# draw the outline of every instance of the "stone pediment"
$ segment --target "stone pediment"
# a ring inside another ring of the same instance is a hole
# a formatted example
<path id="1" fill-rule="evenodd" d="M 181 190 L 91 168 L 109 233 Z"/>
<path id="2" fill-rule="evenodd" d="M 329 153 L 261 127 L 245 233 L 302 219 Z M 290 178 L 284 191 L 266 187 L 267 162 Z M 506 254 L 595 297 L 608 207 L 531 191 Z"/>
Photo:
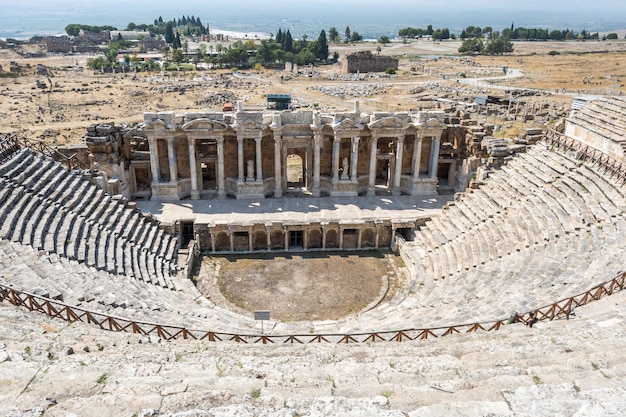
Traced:
<path id="1" fill-rule="evenodd" d="M 250 119 L 245 119 L 243 120 L 236 120 L 233 125 L 233 129 L 238 132 L 257 132 L 263 129 L 264 127 L 263 123 L 256 120 Z"/>
<path id="2" fill-rule="evenodd" d="M 385 117 L 381 118 L 369 123 L 369 129 L 404 129 L 408 128 L 408 124 L 403 120 L 399 118 L 390 116 L 391 117 Z"/>
<path id="3" fill-rule="evenodd" d="M 443 129 L 446 128 L 446 125 L 435 118 L 431 118 L 422 123 L 417 125 L 417 127 L 430 128 L 439 128 Z"/>
<path id="4" fill-rule="evenodd" d="M 228 125 L 222 121 L 207 119 L 196 119 L 182 125 L 182 130 L 189 132 L 192 131 L 198 131 L 202 130 L 213 131 L 223 131 L 227 129 Z"/>
<path id="5" fill-rule="evenodd" d="M 164 132 L 168 131 L 175 130 L 176 126 L 174 124 L 168 123 L 163 120 L 159 119 L 158 119 L 147 122 L 146 122 L 145 126 L 145 130 L 159 132 Z"/>
<path id="6" fill-rule="evenodd" d="M 346 118 L 337 123 L 334 123 L 332 127 L 335 131 L 348 130 L 360 130 L 363 128 L 363 124 L 357 123 L 353 120 L 348 118 Z"/>

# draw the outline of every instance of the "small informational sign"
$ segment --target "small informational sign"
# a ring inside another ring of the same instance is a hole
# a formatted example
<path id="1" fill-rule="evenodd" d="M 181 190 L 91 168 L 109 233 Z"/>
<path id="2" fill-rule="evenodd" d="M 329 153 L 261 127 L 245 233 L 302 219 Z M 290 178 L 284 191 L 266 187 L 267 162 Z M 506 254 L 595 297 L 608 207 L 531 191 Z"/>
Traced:
<path id="1" fill-rule="evenodd" d="M 254 319 L 257 320 L 270 320 L 270 311 L 254 311 Z"/>
<path id="2" fill-rule="evenodd" d="M 269 321 L 270 319 L 270 311 L 254 311 L 254 320 L 260 320 L 261 322 L 261 334 L 263 334 L 264 326 L 263 321 Z"/>

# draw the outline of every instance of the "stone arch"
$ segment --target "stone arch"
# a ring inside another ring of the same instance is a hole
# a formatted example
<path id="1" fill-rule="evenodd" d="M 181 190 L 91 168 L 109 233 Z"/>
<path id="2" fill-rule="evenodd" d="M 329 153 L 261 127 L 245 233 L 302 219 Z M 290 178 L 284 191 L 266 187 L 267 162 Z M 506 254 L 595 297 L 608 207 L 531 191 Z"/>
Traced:
<path id="1" fill-rule="evenodd" d="M 261 230 L 258 230 L 254 232 L 253 239 L 253 250 L 263 250 L 267 249 L 267 235 L 265 231 Z"/>
<path id="2" fill-rule="evenodd" d="M 230 251 L 230 240 L 229 236 L 227 232 L 218 232 L 215 239 L 215 250 L 216 252 L 223 251 Z"/>
<path id="3" fill-rule="evenodd" d="M 273 230 L 270 235 L 270 243 L 271 249 L 276 250 L 285 249 L 284 242 L 284 235 L 282 230 Z"/>
<path id="4" fill-rule="evenodd" d="M 326 231 L 326 248 L 338 248 L 339 245 L 338 236 L 337 230 L 333 229 Z"/>
<path id="5" fill-rule="evenodd" d="M 374 231 L 370 228 L 367 228 L 362 231 L 361 242 L 361 247 L 364 248 L 371 248 L 375 247 L 375 235 Z"/>
<path id="6" fill-rule="evenodd" d="M 320 230 L 316 229 L 311 229 L 308 233 L 308 248 L 322 248 L 322 234 Z"/>

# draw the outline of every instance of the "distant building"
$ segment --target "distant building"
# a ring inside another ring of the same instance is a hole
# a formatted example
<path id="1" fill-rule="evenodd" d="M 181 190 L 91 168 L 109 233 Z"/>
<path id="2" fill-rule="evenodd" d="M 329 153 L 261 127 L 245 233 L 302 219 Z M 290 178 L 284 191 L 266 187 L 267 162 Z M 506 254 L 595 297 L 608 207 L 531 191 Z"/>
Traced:
<path id="1" fill-rule="evenodd" d="M 141 49 L 145 51 L 156 50 L 158 50 L 164 46 L 165 46 L 165 40 L 161 39 L 152 38 L 148 36 L 140 40 Z"/>
<path id="2" fill-rule="evenodd" d="M 133 41 L 138 40 L 145 38 L 150 38 L 150 33 L 146 31 L 125 31 L 111 30 L 110 33 L 110 40 L 115 41 L 121 38 L 127 40 Z"/>
<path id="3" fill-rule="evenodd" d="M 87 42 L 91 43 L 98 44 L 108 43 L 110 39 L 111 35 L 110 36 L 110 31 L 106 30 L 101 31 L 97 33 L 88 32 L 81 29 L 80 31 L 79 38 L 81 42 Z"/>
<path id="4" fill-rule="evenodd" d="M 360 51 L 347 55 L 343 61 L 342 66 L 343 73 L 356 73 L 379 72 L 383 72 L 390 68 L 397 70 L 399 59 L 382 55 L 374 55 L 369 51 Z"/>
<path id="5" fill-rule="evenodd" d="M 49 36 L 45 38 L 45 42 L 47 51 L 53 53 L 68 53 L 72 52 L 72 43 L 70 38 L 66 34 L 61 36 Z"/>

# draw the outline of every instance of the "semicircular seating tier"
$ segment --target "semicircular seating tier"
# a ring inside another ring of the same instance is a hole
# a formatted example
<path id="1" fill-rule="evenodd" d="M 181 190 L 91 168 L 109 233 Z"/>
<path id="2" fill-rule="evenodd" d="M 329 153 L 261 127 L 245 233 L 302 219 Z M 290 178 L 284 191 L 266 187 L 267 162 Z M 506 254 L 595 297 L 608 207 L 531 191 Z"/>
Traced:
<path id="1" fill-rule="evenodd" d="M 500 319 L 515 311 L 528 311 L 579 293 L 623 271 L 623 255 L 626 244 L 626 187 L 614 183 L 600 171 L 540 143 L 513 158 L 501 168 L 492 170 L 481 186 L 461 194 L 436 217 L 417 230 L 413 241 L 401 242 L 399 246 L 410 275 L 395 297 L 369 310 L 340 320 L 290 323 L 266 322 L 267 331 L 276 334 L 359 332 L 433 327 Z M 0 205 L 2 265 L 0 279 L 24 290 L 30 289 L 81 307 L 138 320 L 232 333 L 249 331 L 259 326 L 251 318 L 217 306 L 202 296 L 190 281 L 176 283 L 178 291 L 168 291 L 169 285 L 155 286 L 162 275 L 166 283 L 172 260 L 169 252 L 174 239 L 158 232 L 130 230 L 118 224 L 136 221 L 123 216 L 110 219 L 119 207 L 93 207 L 92 200 L 99 198 L 110 201 L 87 186 L 80 194 L 93 193 L 94 197 L 80 198 L 65 190 L 79 188 L 68 173 L 62 187 L 50 187 L 53 165 L 39 173 L 31 172 L 18 181 L 24 158 L 40 158 L 23 152 L 1 167 Z M 167 240 L 146 246 L 141 241 Z M 33 199 L 43 202 L 44 209 L 33 203 Z M 101 213 L 94 217 L 86 215 L 95 211 Z M 55 219 L 59 211 L 65 220 Z M 131 279 L 114 275 L 110 272 L 126 275 Z M 114 259 L 124 259 L 119 265 Z"/>
<path id="2" fill-rule="evenodd" d="M 114 198 L 84 178 L 82 172 L 69 172 L 58 163 L 29 149 L 23 149 L 0 166 L 0 238 L 25 245 L 72 260 L 76 260 L 94 268 L 115 274 L 128 276 L 166 288 L 174 288 L 172 278 L 176 273 L 176 254 L 177 238 L 163 231 L 155 220 L 128 206 L 126 201 Z"/>

